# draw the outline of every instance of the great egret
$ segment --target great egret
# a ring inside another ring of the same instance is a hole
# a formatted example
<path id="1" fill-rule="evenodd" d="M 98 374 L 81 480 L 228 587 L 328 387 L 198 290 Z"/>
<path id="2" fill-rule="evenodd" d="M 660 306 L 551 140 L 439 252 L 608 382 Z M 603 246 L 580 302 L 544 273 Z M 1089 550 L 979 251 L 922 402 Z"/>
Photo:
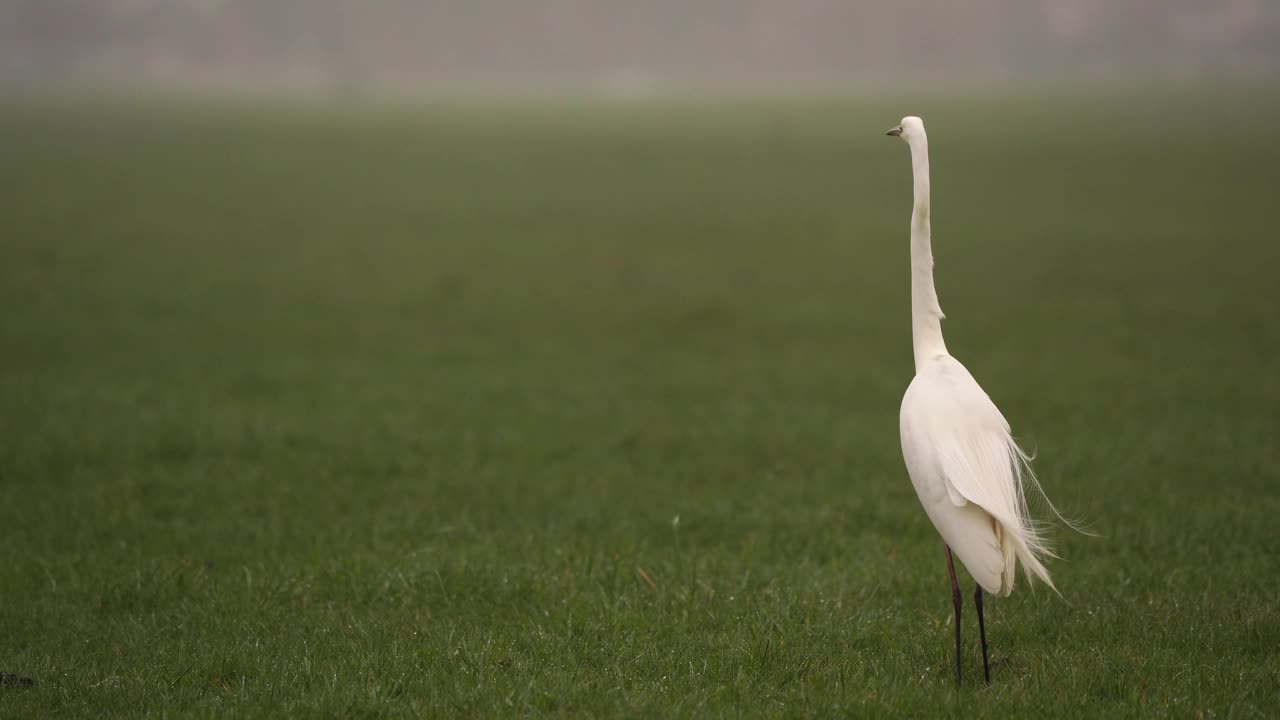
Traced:
<path id="1" fill-rule="evenodd" d="M 900 413 L 901 447 L 910 479 L 927 514 L 943 539 L 955 613 L 956 679 L 960 682 L 962 596 L 954 570 L 953 551 L 977 582 L 973 598 L 977 609 L 986 682 L 990 676 L 983 610 L 983 591 L 1005 597 L 1013 591 L 1016 566 L 1020 560 L 1028 577 L 1036 577 L 1055 587 L 1042 559 L 1054 556 L 1027 511 L 1025 484 L 1039 488 L 1025 454 L 1011 436 L 1009 423 L 964 366 L 947 352 L 941 330 L 942 314 L 935 291 L 931 246 L 929 161 L 927 136 L 921 118 L 909 116 L 886 134 L 902 138 L 909 146 L 913 168 L 914 204 L 911 219 L 911 303 L 915 376 L 904 396 Z"/>

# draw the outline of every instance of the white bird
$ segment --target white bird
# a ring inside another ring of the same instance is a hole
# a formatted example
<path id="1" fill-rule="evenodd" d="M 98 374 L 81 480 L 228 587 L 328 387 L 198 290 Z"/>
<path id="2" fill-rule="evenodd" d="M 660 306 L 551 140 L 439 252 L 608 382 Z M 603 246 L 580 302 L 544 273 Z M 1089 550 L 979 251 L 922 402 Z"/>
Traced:
<path id="1" fill-rule="evenodd" d="M 910 229 L 911 297 L 915 375 L 903 398 L 900 414 L 901 445 L 907 470 L 924 509 L 944 541 L 956 620 L 956 679 L 960 681 L 960 620 L 962 600 L 952 558 L 954 552 L 977 582 L 974 597 L 978 615 L 986 682 L 990 682 L 982 599 L 984 591 L 1003 597 L 1013 592 L 1016 566 L 1021 561 L 1025 573 L 1055 587 L 1043 559 L 1054 556 L 1029 514 L 1026 499 L 1028 485 L 1040 490 L 1025 454 L 1012 438 L 1007 420 L 965 367 L 948 353 L 941 330 L 942 314 L 935 289 L 931 246 L 929 161 L 927 136 L 921 119 L 910 115 L 886 134 L 902 138 L 909 146 L 913 168 L 914 200 Z"/>

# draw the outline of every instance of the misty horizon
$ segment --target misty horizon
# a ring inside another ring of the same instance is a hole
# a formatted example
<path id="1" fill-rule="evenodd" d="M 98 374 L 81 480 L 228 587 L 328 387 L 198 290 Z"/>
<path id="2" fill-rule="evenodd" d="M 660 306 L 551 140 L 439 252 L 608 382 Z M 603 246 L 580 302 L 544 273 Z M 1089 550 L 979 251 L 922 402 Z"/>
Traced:
<path id="1" fill-rule="evenodd" d="M 1118 7 L 1099 1 L 1004 3 L 988 0 L 960 5 L 926 0 L 878 5 L 814 0 L 710 0 L 637 4 L 614 0 L 487 0 L 416 3 L 400 0 L 369 8 L 351 0 L 254 2 L 250 0 L 119 0 L 104 2 L 1 0 L 0 5 L 0 81 L 12 86 L 225 89 L 278 89 L 346 93 L 421 92 L 564 92 L 633 95 L 693 89 L 784 92 L 794 90 L 921 89 L 1082 84 L 1268 82 L 1280 75 L 1280 6 L 1234 0 L 1212 4 L 1147 0 Z"/>

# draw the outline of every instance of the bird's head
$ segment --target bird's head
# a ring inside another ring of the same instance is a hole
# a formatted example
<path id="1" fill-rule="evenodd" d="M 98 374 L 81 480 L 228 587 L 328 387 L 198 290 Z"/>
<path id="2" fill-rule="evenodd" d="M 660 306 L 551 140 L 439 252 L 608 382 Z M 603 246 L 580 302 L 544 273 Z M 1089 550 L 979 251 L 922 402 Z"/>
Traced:
<path id="1" fill-rule="evenodd" d="M 902 119 L 901 124 L 890 129 L 886 133 L 886 135 L 899 137 L 909 143 L 915 140 L 924 138 L 925 134 L 923 122 L 919 117 L 913 116 L 907 116 Z"/>

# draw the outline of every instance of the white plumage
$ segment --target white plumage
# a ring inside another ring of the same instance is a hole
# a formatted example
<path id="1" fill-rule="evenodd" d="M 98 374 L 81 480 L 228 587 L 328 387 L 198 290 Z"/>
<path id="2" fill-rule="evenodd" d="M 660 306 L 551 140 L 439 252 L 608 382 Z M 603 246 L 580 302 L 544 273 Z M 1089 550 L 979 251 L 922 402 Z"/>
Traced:
<path id="1" fill-rule="evenodd" d="M 928 140 L 921 119 L 909 116 L 888 134 L 901 136 L 910 146 L 913 167 L 914 201 L 911 224 L 912 315 L 916 374 L 903 399 L 900 417 L 901 440 L 905 464 L 923 507 L 945 542 L 986 592 L 1003 596 L 1013 591 L 1016 565 L 1021 561 L 1027 574 L 1054 586 L 1042 559 L 1052 554 L 1028 513 L 1024 485 L 1038 486 L 1026 463 L 1027 457 L 1012 438 L 1008 422 L 965 367 L 947 352 L 941 331 L 942 314 L 934 287 L 931 242 Z"/>
<path id="2" fill-rule="evenodd" d="M 924 509 L 944 540 L 986 592 L 1006 597 L 1013 589 L 1017 562 L 1022 562 L 1026 571 L 1052 585 L 1051 577 L 1038 556 L 1049 553 L 1029 518 L 1023 488 L 1023 454 L 1011 437 L 1009 426 L 1002 414 L 961 363 L 944 352 L 927 361 L 916 374 L 903 399 L 900 420 L 903 453 L 908 472 Z"/>

